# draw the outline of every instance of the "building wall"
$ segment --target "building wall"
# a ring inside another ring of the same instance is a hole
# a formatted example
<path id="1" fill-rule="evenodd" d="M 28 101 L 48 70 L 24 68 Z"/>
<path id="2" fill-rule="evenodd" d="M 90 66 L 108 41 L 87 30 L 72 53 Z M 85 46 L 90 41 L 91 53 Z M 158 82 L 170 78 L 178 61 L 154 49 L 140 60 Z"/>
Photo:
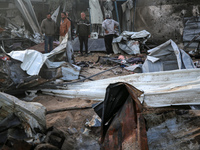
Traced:
<path id="1" fill-rule="evenodd" d="M 170 39 L 174 40 L 177 44 L 182 42 L 183 28 L 184 30 L 183 19 L 185 17 L 190 17 L 194 15 L 196 10 L 194 9 L 198 9 L 200 5 L 200 1 L 192 0 L 189 1 L 185 0 L 136 0 L 136 11 L 134 15 L 134 30 L 136 31 L 145 30 L 149 31 L 152 35 L 151 40 L 157 43 L 162 43 Z"/>

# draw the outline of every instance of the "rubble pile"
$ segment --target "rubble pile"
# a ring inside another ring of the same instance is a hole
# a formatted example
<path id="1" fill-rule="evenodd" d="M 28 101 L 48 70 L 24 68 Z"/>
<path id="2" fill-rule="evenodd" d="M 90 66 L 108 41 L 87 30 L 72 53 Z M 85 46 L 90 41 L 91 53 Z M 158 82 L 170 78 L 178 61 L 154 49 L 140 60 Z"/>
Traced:
<path id="1" fill-rule="evenodd" d="M 74 35 L 66 34 L 61 42 L 54 40 L 53 50 L 44 54 L 44 43 L 38 19 L 38 13 L 31 0 L 16 0 L 8 3 L 8 8 L 1 9 L 8 14 L 0 13 L 0 20 L 6 24 L 0 23 L 0 123 L 0 149 L 33 150 L 51 149 L 55 150 L 78 149 L 121 149 L 135 150 L 174 149 L 190 149 L 195 150 L 200 149 L 199 138 L 200 101 L 200 60 L 198 60 L 199 50 L 199 18 L 198 7 L 192 7 L 194 15 L 190 17 L 185 17 L 186 12 L 182 10 L 180 14 L 184 20 L 184 29 L 181 23 L 175 27 L 176 17 L 179 24 L 181 19 L 173 14 L 178 11 L 171 12 L 170 20 L 175 19 L 168 24 L 175 28 L 174 34 L 180 35 L 181 31 L 177 31 L 178 26 L 183 32 L 183 45 L 177 44 L 179 37 L 175 39 L 169 39 L 160 44 L 151 41 L 158 35 L 163 38 L 156 41 L 161 41 L 172 35 L 173 31 L 161 31 L 163 27 L 172 28 L 164 24 L 165 18 L 169 13 L 165 9 L 171 11 L 177 7 L 173 2 L 168 5 L 168 0 L 158 7 L 156 1 L 147 3 L 141 8 L 141 3 L 134 0 L 120 1 L 108 1 L 89 0 L 86 14 L 91 24 L 91 37 L 88 42 L 89 54 L 82 56 L 79 51 L 79 39 Z M 108 14 L 116 18 L 119 23 L 119 28 L 115 30 L 115 34 L 112 43 L 113 53 L 105 55 L 105 48 L 101 24 L 104 18 Z M 82 4 L 86 1 L 47 1 L 40 2 L 40 6 L 46 11 L 47 6 L 53 12 L 52 19 L 59 23 L 61 10 L 66 11 L 75 7 L 77 3 Z M 151 23 L 156 20 L 148 17 L 153 14 L 148 14 L 143 18 L 145 12 L 153 12 L 156 18 L 161 17 L 162 27 L 158 23 L 153 27 L 160 31 L 153 32 L 147 22 Z M 87 6 L 83 5 L 81 10 L 78 5 L 76 12 L 80 12 Z M 135 29 L 141 23 L 141 28 Z M 188 48 L 193 49 L 188 54 Z M 142 28 L 145 23 L 146 30 Z M 140 19 L 136 21 L 138 14 Z M 76 24 L 77 18 L 73 20 Z M 73 28 L 73 32 L 77 29 Z"/>

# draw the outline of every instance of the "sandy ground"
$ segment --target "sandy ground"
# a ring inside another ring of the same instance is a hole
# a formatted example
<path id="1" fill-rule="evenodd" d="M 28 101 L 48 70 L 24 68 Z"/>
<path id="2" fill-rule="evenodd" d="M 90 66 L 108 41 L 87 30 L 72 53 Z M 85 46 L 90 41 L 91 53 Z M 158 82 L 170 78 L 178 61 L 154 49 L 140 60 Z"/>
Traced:
<path id="1" fill-rule="evenodd" d="M 75 110 L 66 111 L 48 114 L 46 116 L 47 122 L 47 128 L 54 126 L 60 129 L 64 132 L 67 132 L 67 130 L 69 127 L 73 127 L 79 130 L 83 127 L 86 122 L 87 121 L 92 119 L 92 117 L 95 113 L 92 108 L 91 109 Z M 71 99 L 67 98 L 50 96 L 46 95 L 40 95 L 33 100 L 36 102 L 38 102 L 42 104 L 46 107 L 47 112 L 54 110 L 62 109 L 67 108 L 78 108 L 83 107 L 81 108 L 87 107 L 91 107 L 93 103 L 94 104 L 98 102 L 96 101 L 87 100 L 79 99 Z"/>
<path id="2" fill-rule="evenodd" d="M 49 114 L 46 115 L 46 120 L 47 128 L 53 126 L 65 133 L 66 139 L 63 145 L 63 150 L 67 148 L 68 149 L 84 149 L 82 148 L 89 149 L 99 149 L 99 145 L 98 143 L 100 136 L 100 127 L 90 128 L 85 125 L 87 121 L 88 123 L 96 114 L 92 108 L 88 109 L 76 110 L 63 111 Z M 67 98 L 50 96 L 46 95 L 38 94 L 38 96 L 32 101 L 42 103 L 46 108 L 48 112 L 54 110 L 69 108 L 91 107 L 93 104 L 97 103 L 97 101 L 78 99 L 80 98 L 71 99 Z M 91 53 L 88 57 L 83 56 L 79 57 L 79 53 L 75 53 L 75 62 L 78 63 L 82 61 L 86 62 L 90 65 L 87 67 L 82 67 L 80 74 L 83 76 L 88 77 L 98 73 L 104 71 L 118 64 L 102 64 L 97 61 L 100 56 L 106 56 L 106 54 L 98 52 L 99 53 Z M 93 80 L 103 79 L 111 77 L 128 75 L 133 73 L 128 71 L 120 67 L 111 70 L 104 73 L 91 78 Z M 117 57 L 120 55 L 113 55 L 109 57 Z M 85 80 L 86 82 L 90 80 Z"/>
<path id="3" fill-rule="evenodd" d="M 78 149 L 82 149 L 83 147 L 88 148 L 92 146 L 92 148 L 99 149 L 99 145 L 98 143 L 100 136 L 100 127 L 91 128 L 85 125 L 87 122 L 91 121 L 91 120 L 96 114 L 92 108 L 88 108 L 90 109 L 73 110 L 57 112 L 49 114 L 46 115 L 46 122 L 47 128 L 54 127 L 64 133 L 66 139 L 65 140 L 62 147 L 62 150 L 71 149 L 69 150 Z M 57 110 L 69 108 L 91 107 L 93 103 L 94 104 L 98 102 L 96 101 L 87 100 L 79 99 L 71 99 L 67 98 L 50 96 L 44 95 L 39 95 L 32 101 L 37 102 L 38 102 L 42 104 L 46 107 L 47 112 L 54 110 Z"/>

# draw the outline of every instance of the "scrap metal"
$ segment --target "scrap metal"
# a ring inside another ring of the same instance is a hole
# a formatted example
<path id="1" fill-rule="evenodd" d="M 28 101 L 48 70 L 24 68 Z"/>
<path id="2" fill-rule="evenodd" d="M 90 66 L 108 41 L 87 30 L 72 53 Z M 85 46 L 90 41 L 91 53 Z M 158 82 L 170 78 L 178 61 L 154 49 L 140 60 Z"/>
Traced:
<path id="1" fill-rule="evenodd" d="M 144 73 L 140 73 L 129 75 L 116 77 L 94 81 L 90 81 L 82 83 L 70 84 L 66 87 L 62 87 L 65 89 L 42 89 L 43 94 L 47 94 L 72 98 L 76 97 L 77 98 L 85 98 L 93 100 L 99 100 L 103 101 L 105 94 L 105 90 L 108 85 L 112 83 L 121 82 L 125 82 L 130 84 L 142 91 L 145 93 L 139 98 L 141 102 L 146 104 L 148 106 L 155 107 L 159 107 L 177 105 L 199 105 L 200 103 L 199 99 L 200 95 L 199 91 L 200 87 L 199 81 L 200 79 L 199 75 L 200 73 L 200 69 L 181 69 L 183 70 L 164 71 L 160 72 Z M 159 98 L 155 100 L 155 96 Z"/>
<path id="2" fill-rule="evenodd" d="M 9 116 L 13 117 L 12 116 L 13 113 L 16 119 L 11 119 L 11 126 L 8 125 L 5 131 L 12 127 L 12 121 L 14 121 L 18 118 L 20 122 L 21 123 L 18 123 L 14 126 L 20 125 L 21 127 L 17 129 L 20 133 L 22 129 L 23 131 L 21 132 L 24 132 L 26 136 L 23 140 L 27 140 L 28 137 L 34 144 L 34 142 L 38 142 L 39 138 L 38 133 L 40 133 L 40 135 L 45 132 L 46 128 L 46 121 L 45 116 L 46 108 L 42 105 L 40 103 L 30 102 L 26 102 L 22 101 L 15 97 L 4 93 L 0 92 L 0 107 L 1 109 L 0 122 L 4 121 L 5 123 L 7 117 Z M 9 131 L 8 134 L 13 134 L 13 137 L 16 133 L 14 132 L 10 133 Z M 3 127 L 0 128 L 3 129 Z M 16 135 L 19 136 L 21 135 Z M 20 128 L 20 132 L 19 130 Z"/>
<path id="3" fill-rule="evenodd" d="M 190 56 L 184 51 L 178 47 L 174 41 L 170 40 L 169 40 L 164 43 L 152 49 L 148 50 L 149 54 L 147 57 L 147 58 L 142 66 L 142 72 L 151 72 L 164 71 L 180 69 L 189 69 L 196 68 Z"/>
<path id="4" fill-rule="evenodd" d="M 107 87 L 104 101 L 102 104 L 102 115 L 100 116 L 102 120 L 101 125 L 101 148 L 106 150 L 113 149 L 120 150 L 127 149 L 144 150 L 148 150 L 146 130 L 145 121 L 141 113 L 142 111 L 142 106 L 138 98 L 143 92 L 128 84 L 124 83 L 114 83 L 116 84 L 111 84 Z"/>

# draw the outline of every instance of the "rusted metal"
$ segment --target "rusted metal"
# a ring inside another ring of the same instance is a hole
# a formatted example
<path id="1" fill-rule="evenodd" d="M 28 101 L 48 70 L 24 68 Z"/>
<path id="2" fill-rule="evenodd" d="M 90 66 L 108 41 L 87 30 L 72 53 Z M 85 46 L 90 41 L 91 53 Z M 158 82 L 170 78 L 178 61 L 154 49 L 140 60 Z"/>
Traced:
<path id="1" fill-rule="evenodd" d="M 142 111 L 142 106 L 139 101 L 138 98 L 143 92 L 140 91 L 134 87 L 128 84 L 124 83 L 117 83 L 115 84 L 111 84 L 107 89 L 107 90 L 104 102 L 101 130 L 101 149 L 110 150 L 125 150 L 123 149 L 132 150 L 148 150 L 147 137 L 146 132 L 145 121 L 141 113 Z M 113 102 L 116 101 L 116 103 Z"/>

